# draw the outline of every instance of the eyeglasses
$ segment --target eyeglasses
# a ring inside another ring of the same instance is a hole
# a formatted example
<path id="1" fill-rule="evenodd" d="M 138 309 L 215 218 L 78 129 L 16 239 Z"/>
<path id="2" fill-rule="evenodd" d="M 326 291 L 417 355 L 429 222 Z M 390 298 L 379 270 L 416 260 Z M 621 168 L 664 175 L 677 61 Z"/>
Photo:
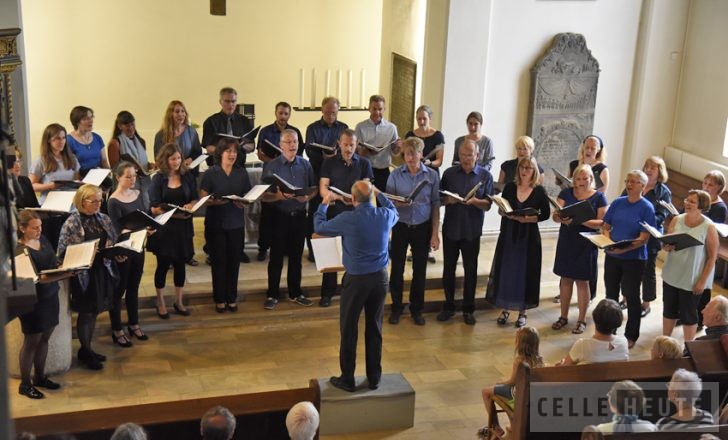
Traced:
<path id="1" fill-rule="evenodd" d="M 636 184 L 643 185 L 642 181 L 639 181 L 631 180 L 628 179 L 623 182 L 626 184 Z"/>
<path id="2" fill-rule="evenodd" d="M 99 204 L 101 204 L 102 200 L 100 199 L 85 199 L 84 202 L 94 205 Z"/>

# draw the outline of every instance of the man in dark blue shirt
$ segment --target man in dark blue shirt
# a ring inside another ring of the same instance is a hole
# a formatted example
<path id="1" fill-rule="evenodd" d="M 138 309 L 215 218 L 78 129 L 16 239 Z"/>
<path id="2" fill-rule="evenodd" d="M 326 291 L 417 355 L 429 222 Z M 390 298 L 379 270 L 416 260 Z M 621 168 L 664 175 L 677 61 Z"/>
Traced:
<path id="1" fill-rule="evenodd" d="M 321 170 L 321 177 L 319 181 L 319 192 L 322 197 L 330 193 L 329 186 L 333 186 L 343 191 L 348 191 L 356 181 L 364 179 L 374 179 L 370 162 L 356 154 L 357 140 L 354 131 L 347 128 L 341 134 L 338 141 L 340 154 L 331 157 L 324 160 Z M 322 278 L 320 307 L 328 307 L 331 303 L 331 299 L 336 290 L 337 277 L 335 272 L 324 273 Z M 343 212 L 353 210 L 353 203 L 351 198 L 331 193 L 329 199 L 333 205 L 327 209 L 327 219 L 331 219 Z M 311 205 L 309 205 L 309 214 L 311 214 Z"/>
<path id="2" fill-rule="evenodd" d="M 328 236 L 342 236 L 343 262 L 346 271 L 343 279 L 340 312 L 340 359 L 341 375 L 330 379 L 332 385 L 349 392 L 355 391 L 356 385 L 354 374 L 356 365 L 356 347 L 359 317 L 363 308 L 365 315 L 365 347 L 366 371 L 369 389 L 377 389 L 381 376 L 382 326 L 384 302 L 388 286 L 387 268 L 388 260 L 388 237 L 399 216 L 392 203 L 387 199 L 368 181 L 358 181 L 351 188 L 354 209 L 343 213 L 330 220 L 326 220 L 328 207 L 331 202 L 332 192 L 326 194 L 314 217 L 316 233 Z M 371 195 L 375 193 L 381 208 L 376 208 Z"/>
<path id="3" fill-rule="evenodd" d="M 301 289 L 301 261 L 306 232 L 306 205 L 311 196 L 296 196 L 284 193 L 277 186 L 275 192 L 267 192 L 261 197 L 263 202 L 271 205 L 271 222 L 274 233 L 271 237 L 271 250 L 268 268 L 268 290 L 264 308 L 270 311 L 276 307 L 280 296 L 279 288 L 284 255 L 288 255 L 287 283 L 289 300 L 308 307 L 313 303 L 305 297 Z M 297 155 L 298 147 L 298 137 L 296 131 L 286 128 L 281 134 L 280 143 L 282 154 L 265 165 L 263 173 L 263 179 L 276 174 L 293 186 L 304 188 L 316 185 L 312 168 L 307 160 Z"/>
<path id="4" fill-rule="evenodd" d="M 442 231 L 443 238 L 442 242 L 444 259 L 442 281 L 446 300 L 441 311 L 437 317 L 438 321 L 447 321 L 455 314 L 455 274 L 456 266 L 460 253 L 462 253 L 464 272 L 463 299 L 462 309 L 464 322 L 469 325 L 474 325 L 476 321 L 473 314 L 479 250 L 485 211 L 490 209 L 491 202 L 484 197 L 493 193 L 493 178 L 489 171 L 476 162 L 478 155 L 476 142 L 465 139 L 459 150 L 459 164 L 446 169 L 440 182 L 440 190 L 450 192 L 464 198 L 476 185 L 481 184 L 473 196 L 465 201 L 443 194 L 442 202 L 446 205 Z"/>

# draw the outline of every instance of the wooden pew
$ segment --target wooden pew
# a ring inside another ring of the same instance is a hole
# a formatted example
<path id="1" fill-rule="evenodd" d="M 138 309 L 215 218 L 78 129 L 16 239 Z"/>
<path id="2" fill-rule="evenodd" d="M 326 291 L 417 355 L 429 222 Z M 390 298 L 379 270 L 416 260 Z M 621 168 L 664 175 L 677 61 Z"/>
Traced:
<path id="1" fill-rule="evenodd" d="M 609 439 L 622 440 L 699 440 L 701 436 L 704 432 L 708 432 L 722 439 L 728 438 L 728 425 L 716 425 L 714 426 L 707 426 L 702 429 L 690 430 L 689 432 L 685 431 L 677 432 L 661 432 L 639 433 L 629 433 L 615 434 L 605 437 Z M 714 431 L 718 429 L 718 433 Z"/>
<path id="2" fill-rule="evenodd" d="M 57 433 L 70 433 L 80 440 L 107 440 L 118 425 L 127 422 L 132 422 L 143 425 L 153 439 L 197 440 L 200 438 L 200 419 L 207 410 L 217 405 L 225 406 L 236 416 L 237 424 L 234 439 L 289 439 L 285 425 L 286 414 L 293 405 L 301 401 L 311 401 L 320 411 L 320 391 L 316 380 L 312 379 L 306 388 L 204 398 L 107 408 L 18 418 L 14 419 L 16 433 L 25 431 L 35 433 L 41 439 L 46 435 Z"/>
<path id="3" fill-rule="evenodd" d="M 555 439 L 564 440 L 581 438 L 579 433 L 530 433 L 530 426 L 529 413 L 530 384 L 541 382 L 579 383 L 584 382 L 613 382 L 628 379 L 638 382 L 646 382 L 669 381 L 674 371 L 680 367 L 695 372 L 695 365 L 689 357 L 676 360 L 636 361 L 598 363 L 572 366 L 536 368 L 532 369 L 525 363 L 519 366 L 516 377 L 515 390 L 515 413 L 511 427 L 514 439 Z"/>

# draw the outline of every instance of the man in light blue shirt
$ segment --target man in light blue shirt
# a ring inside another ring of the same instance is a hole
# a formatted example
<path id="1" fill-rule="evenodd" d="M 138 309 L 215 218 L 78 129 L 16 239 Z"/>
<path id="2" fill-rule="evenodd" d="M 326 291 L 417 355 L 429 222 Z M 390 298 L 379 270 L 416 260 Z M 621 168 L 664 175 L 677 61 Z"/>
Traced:
<path id="1" fill-rule="evenodd" d="M 377 389 L 381 376 L 382 326 L 383 311 L 388 283 L 386 268 L 388 263 L 387 245 L 390 232 L 399 217 L 394 205 L 387 199 L 368 181 L 360 180 L 351 187 L 354 210 L 343 212 L 330 220 L 326 220 L 328 207 L 332 199 L 332 193 L 327 191 L 314 217 L 314 227 L 317 234 L 328 236 L 342 236 L 343 262 L 346 271 L 343 277 L 340 312 L 340 358 L 341 376 L 331 378 L 331 385 L 352 393 L 356 388 L 354 375 L 356 363 L 356 345 L 358 334 L 358 320 L 363 308 L 365 313 L 365 331 L 366 371 L 369 389 Z M 381 207 L 376 208 L 371 194 L 375 194 Z"/>
<path id="2" fill-rule="evenodd" d="M 392 260 L 390 290 L 392 298 L 391 315 L 389 319 L 390 324 L 398 324 L 400 316 L 404 308 L 403 299 L 403 275 L 408 245 L 412 249 L 413 269 L 412 282 L 410 288 L 410 303 L 409 308 L 412 318 L 416 325 L 425 325 L 425 320 L 421 313 L 424 306 L 424 294 L 428 253 L 430 249 L 437 250 L 439 246 L 440 201 L 439 192 L 440 180 L 438 172 L 426 166 L 421 162 L 424 145 L 423 141 L 415 136 L 404 140 L 402 147 L 405 164 L 394 170 L 387 181 L 387 193 L 402 196 L 411 195 L 414 189 L 423 181 L 427 182 L 420 192 L 411 200 L 407 202 L 394 201 L 401 219 L 393 229 L 390 254 Z"/>
<path id="3" fill-rule="evenodd" d="M 380 191 L 384 191 L 390 171 L 391 157 L 400 153 L 401 141 L 398 136 L 397 127 L 382 116 L 385 110 L 385 98 L 380 95 L 371 95 L 369 102 L 369 108 L 370 118 L 357 124 L 355 130 L 358 141 L 377 148 L 384 147 L 381 151 L 375 152 L 363 146 L 358 147 L 358 154 L 371 160 L 374 176 L 374 183 Z"/>

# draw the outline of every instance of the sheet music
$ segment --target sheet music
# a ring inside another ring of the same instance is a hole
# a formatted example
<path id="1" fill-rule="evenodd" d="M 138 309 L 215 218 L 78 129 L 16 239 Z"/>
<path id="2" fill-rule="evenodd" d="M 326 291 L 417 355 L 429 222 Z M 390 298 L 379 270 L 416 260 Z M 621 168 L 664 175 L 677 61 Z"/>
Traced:
<path id="1" fill-rule="evenodd" d="M 258 200 L 262 195 L 264 193 L 269 189 L 271 185 L 264 184 L 255 185 L 243 198 L 247 202 L 252 203 Z"/>
<path id="2" fill-rule="evenodd" d="M 325 272 L 340 271 L 344 270 L 342 259 L 343 258 L 341 236 L 335 237 L 326 237 L 312 238 L 311 243 L 314 253 L 317 270 L 320 272 Z"/>
<path id="3" fill-rule="evenodd" d="M 208 155 L 204 154 L 202 154 L 192 161 L 188 166 L 189 169 L 193 169 L 200 165 L 200 164 L 208 158 Z"/>
<path id="4" fill-rule="evenodd" d="M 24 249 L 24 252 L 16 256 L 15 257 L 16 274 L 18 278 L 23 278 L 32 279 L 34 283 L 37 283 L 39 280 L 36 270 L 30 257 Z"/>
<path id="5" fill-rule="evenodd" d="M 90 169 L 82 181 L 83 183 L 87 184 L 91 184 L 96 186 L 100 186 L 103 181 L 108 177 L 111 171 L 109 169 L 99 168 Z"/>
<path id="6" fill-rule="evenodd" d="M 73 199 L 75 195 L 75 191 L 50 191 L 46 196 L 45 201 L 39 209 L 42 210 L 64 212 L 70 212 L 71 208 L 73 205 Z"/>
<path id="7" fill-rule="evenodd" d="M 161 225 L 165 225 L 167 222 L 172 216 L 177 209 L 178 208 L 174 208 L 170 210 L 159 215 L 155 217 L 154 216 L 155 221 Z"/>

